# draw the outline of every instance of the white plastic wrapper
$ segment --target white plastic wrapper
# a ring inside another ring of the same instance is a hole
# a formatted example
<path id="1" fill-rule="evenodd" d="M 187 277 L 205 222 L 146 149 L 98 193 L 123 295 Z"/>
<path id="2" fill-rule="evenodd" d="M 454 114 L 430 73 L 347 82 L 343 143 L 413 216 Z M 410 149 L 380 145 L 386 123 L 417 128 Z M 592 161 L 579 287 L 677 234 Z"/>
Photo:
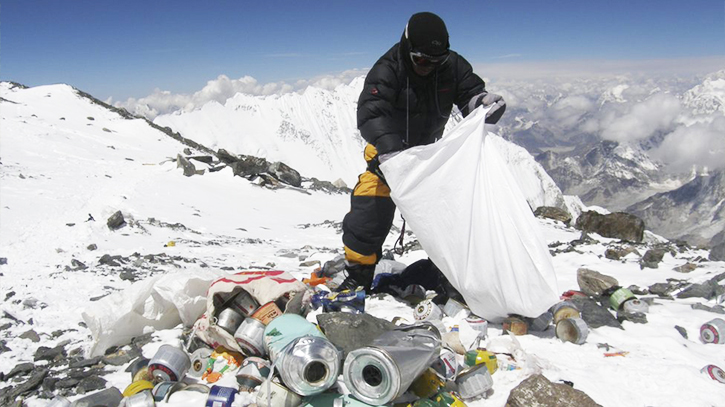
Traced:
<path id="1" fill-rule="evenodd" d="M 509 166 L 496 147 L 498 136 L 486 131 L 484 123 L 486 110 L 479 107 L 440 141 L 430 145 L 411 148 L 386 161 L 381 168 L 392 191 L 391 196 L 428 255 L 464 297 L 473 313 L 491 321 L 499 321 L 511 313 L 535 318 L 559 300 L 556 277 L 548 248 L 541 234 L 540 228 Z"/>

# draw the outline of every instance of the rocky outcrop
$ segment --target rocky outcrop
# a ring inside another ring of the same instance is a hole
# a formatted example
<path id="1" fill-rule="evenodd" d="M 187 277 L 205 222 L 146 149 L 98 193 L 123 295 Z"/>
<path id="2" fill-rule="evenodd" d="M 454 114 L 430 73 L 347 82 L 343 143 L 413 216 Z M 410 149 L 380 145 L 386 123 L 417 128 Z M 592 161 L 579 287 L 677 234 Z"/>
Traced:
<path id="1" fill-rule="evenodd" d="M 645 224 L 641 219 L 628 213 L 620 212 L 603 215 L 594 211 L 588 211 L 581 214 L 577 219 L 576 224 L 576 228 L 589 233 L 596 233 L 604 237 L 613 238 L 635 242 L 642 242 L 644 235 Z"/>
<path id="2" fill-rule="evenodd" d="M 553 383 L 541 374 L 537 374 L 530 377 L 523 381 L 515 388 L 511 392 L 506 403 L 506 407 L 590 407 L 600 406 L 585 393 L 566 384 Z"/>

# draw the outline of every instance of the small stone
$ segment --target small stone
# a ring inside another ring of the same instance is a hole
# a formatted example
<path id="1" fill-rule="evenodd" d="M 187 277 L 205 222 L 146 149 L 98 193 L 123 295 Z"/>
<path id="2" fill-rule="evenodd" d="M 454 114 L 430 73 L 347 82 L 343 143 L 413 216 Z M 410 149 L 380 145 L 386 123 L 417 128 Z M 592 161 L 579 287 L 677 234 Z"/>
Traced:
<path id="1" fill-rule="evenodd" d="M 14 291 L 10 291 L 6 293 L 5 301 L 6 301 L 14 296 L 17 293 Z"/>
<path id="2" fill-rule="evenodd" d="M 32 342 L 37 343 L 41 340 L 40 339 L 39 335 L 33 330 L 29 330 L 19 335 L 20 338 L 29 340 Z"/>
<path id="3" fill-rule="evenodd" d="M 8 329 L 13 326 L 12 325 L 11 323 L 6 323 L 2 325 L 0 325 L 0 331 L 3 331 Z"/>
<path id="4" fill-rule="evenodd" d="M 128 350 L 122 349 L 110 354 L 108 354 L 102 357 L 102 361 L 106 364 L 116 366 L 120 366 L 125 364 L 131 361 L 141 355 L 141 351 L 135 347 Z"/>
<path id="5" fill-rule="evenodd" d="M 34 356 L 34 361 L 45 360 L 51 361 L 58 360 L 66 356 L 66 352 L 63 346 L 60 345 L 53 348 L 44 347 L 44 346 L 39 347 Z"/>
<path id="6" fill-rule="evenodd" d="M 99 364 L 101 361 L 103 357 L 101 356 L 96 356 L 96 357 L 88 359 L 79 360 L 79 361 L 72 362 L 69 364 L 69 368 L 82 368 L 94 366 Z"/>
<path id="7" fill-rule="evenodd" d="M 536 217 L 547 218 L 559 221 L 565 224 L 565 225 L 569 225 L 573 217 L 566 211 L 562 209 L 555 207 L 542 206 L 538 208 L 533 212 Z"/>
<path id="8" fill-rule="evenodd" d="M 121 211 L 116 211 L 112 216 L 108 218 L 107 222 L 107 226 L 112 230 L 116 230 L 126 225 L 126 222 Z"/>
<path id="9" fill-rule="evenodd" d="M 536 374 L 524 380 L 515 388 L 510 393 L 506 403 L 506 407 L 529 407 L 533 406 L 544 407 L 601 407 L 585 393 L 566 384 L 554 383 L 550 382 L 547 378 L 540 374 Z"/>
<path id="10" fill-rule="evenodd" d="M 716 305 L 712 307 L 710 307 L 701 303 L 696 303 L 691 305 L 691 308 L 697 310 L 701 310 L 715 313 L 720 314 L 725 314 L 725 307 L 724 307 L 720 305 Z"/>
<path id="11" fill-rule="evenodd" d="M 22 384 L 9 391 L 6 395 L 7 399 L 12 400 L 20 396 L 22 396 L 34 390 L 41 385 L 43 381 L 47 375 L 49 371 L 48 369 L 36 369 L 28 380 Z"/>
<path id="12" fill-rule="evenodd" d="M 644 324 L 648 323 L 646 313 L 636 312 L 628 312 L 623 310 L 619 310 L 617 314 L 617 319 L 620 323 L 624 321 L 629 321 L 635 323 Z"/>
<path id="13" fill-rule="evenodd" d="M 55 383 L 55 387 L 60 389 L 71 388 L 75 387 L 79 384 L 80 380 L 68 377 L 59 380 Z"/>
<path id="14" fill-rule="evenodd" d="M 134 270 L 130 269 L 125 269 L 124 271 L 120 273 L 119 277 L 121 280 L 134 282 L 137 279 L 134 273 Z"/>
<path id="15" fill-rule="evenodd" d="M 121 256 L 112 256 L 108 254 L 104 254 L 99 260 L 99 264 L 117 267 L 121 266 L 121 264 L 117 261 L 121 259 Z"/>
<path id="16" fill-rule="evenodd" d="M 75 270 L 84 270 L 88 268 L 84 263 L 78 260 L 74 259 L 72 259 L 71 262 L 71 264 Z"/>
<path id="17" fill-rule="evenodd" d="M 305 261 L 300 263 L 299 266 L 302 267 L 308 267 L 317 266 L 321 265 L 321 262 L 318 260 L 308 260 L 310 261 Z"/>
<path id="18" fill-rule="evenodd" d="M 693 271 L 697 268 L 697 265 L 693 263 L 688 262 L 680 266 L 673 268 L 674 271 L 682 273 L 689 273 Z"/>
<path id="19" fill-rule="evenodd" d="M 648 250 L 642 258 L 640 262 L 640 269 L 647 268 L 654 268 L 654 269 L 658 268 L 659 263 L 663 260 L 664 255 L 666 252 L 664 249 L 658 248 Z"/>
<path id="20" fill-rule="evenodd" d="M 25 307 L 35 309 L 39 304 L 39 300 L 33 297 L 29 297 L 29 298 L 24 299 L 22 303 Z"/>
<path id="21" fill-rule="evenodd" d="M 92 251 L 94 251 L 98 249 L 97 245 L 95 244 L 89 244 L 91 245 L 87 246 L 87 250 Z"/>
<path id="22" fill-rule="evenodd" d="M 693 284 L 689 287 L 677 294 L 677 298 L 688 298 L 699 297 L 707 299 L 711 299 L 715 297 L 717 292 L 716 288 L 718 284 L 711 282 L 713 281 L 709 281 L 701 284 Z"/>
<path id="23" fill-rule="evenodd" d="M 688 335 L 686 329 L 683 327 L 675 325 L 675 329 L 684 337 L 682 338 L 688 339 Z"/>
<path id="24" fill-rule="evenodd" d="M 6 346 L 6 341 L 4 340 L 0 340 L 0 354 L 9 351 L 13 350 L 12 349 Z"/>
<path id="25" fill-rule="evenodd" d="M 0 257 L 0 265 L 4 265 L 8 264 L 8 262 L 7 258 L 3 257 Z"/>
<path id="26" fill-rule="evenodd" d="M 106 386 L 107 381 L 99 376 L 91 376 L 81 380 L 76 389 L 79 394 L 85 394 L 85 393 L 97 390 L 104 389 Z"/>
<path id="27" fill-rule="evenodd" d="M 650 294 L 657 295 L 661 297 L 668 297 L 675 288 L 668 283 L 656 283 L 650 286 L 649 286 L 648 290 Z"/>

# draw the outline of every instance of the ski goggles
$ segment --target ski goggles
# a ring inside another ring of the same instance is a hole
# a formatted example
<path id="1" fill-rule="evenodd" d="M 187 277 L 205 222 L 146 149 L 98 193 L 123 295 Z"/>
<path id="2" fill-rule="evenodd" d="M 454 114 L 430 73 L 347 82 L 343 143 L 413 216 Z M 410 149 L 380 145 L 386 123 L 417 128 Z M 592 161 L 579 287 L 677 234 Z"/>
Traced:
<path id="1" fill-rule="evenodd" d="M 410 53 L 410 57 L 413 63 L 421 67 L 432 67 L 439 66 L 446 62 L 449 57 L 450 53 L 446 52 L 447 53 L 441 55 L 435 56 L 428 55 L 421 52 L 411 51 Z"/>

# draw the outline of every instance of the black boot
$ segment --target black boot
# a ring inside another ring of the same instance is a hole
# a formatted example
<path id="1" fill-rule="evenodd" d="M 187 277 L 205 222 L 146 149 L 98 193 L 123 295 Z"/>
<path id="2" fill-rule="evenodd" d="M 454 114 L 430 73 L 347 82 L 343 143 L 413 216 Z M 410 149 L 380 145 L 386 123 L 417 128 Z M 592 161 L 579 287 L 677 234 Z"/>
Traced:
<path id="1" fill-rule="evenodd" d="M 366 293 L 370 293 L 375 269 L 375 265 L 348 264 L 346 267 L 347 276 L 343 282 L 333 291 L 340 292 L 344 290 L 354 290 L 361 285 Z"/>

